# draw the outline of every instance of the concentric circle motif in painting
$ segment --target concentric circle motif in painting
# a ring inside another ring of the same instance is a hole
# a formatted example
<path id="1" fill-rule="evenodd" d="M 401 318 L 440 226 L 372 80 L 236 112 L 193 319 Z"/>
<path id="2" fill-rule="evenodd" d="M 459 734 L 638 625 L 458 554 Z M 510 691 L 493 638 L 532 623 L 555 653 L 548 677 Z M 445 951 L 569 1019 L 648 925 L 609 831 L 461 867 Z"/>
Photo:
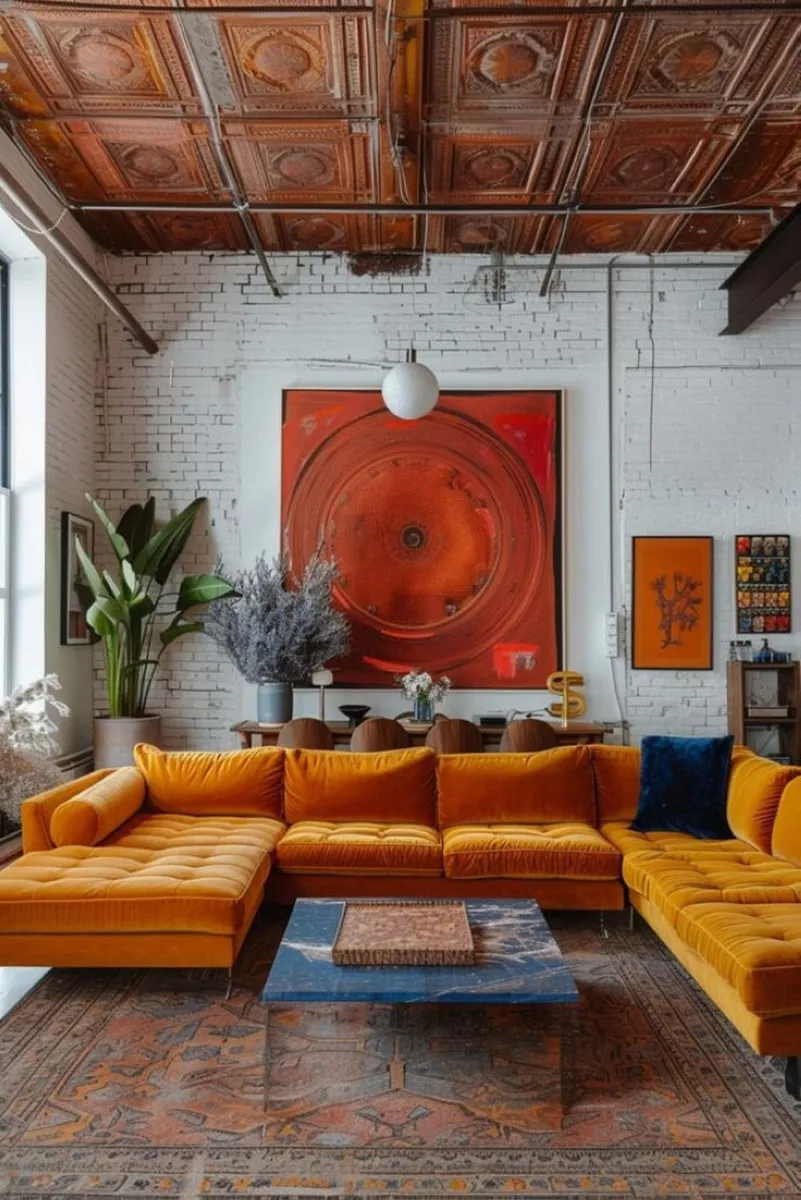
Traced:
<path id="1" fill-rule="evenodd" d="M 528 687 L 542 685 L 558 659 L 558 398 L 554 393 L 443 394 L 436 411 L 418 422 L 399 421 L 386 411 L 377 393 L 292 391 L 285 395 L 283 442 L 283 513 L 286 542 L 296 572 L 320 544 L 340 567 L 336 599 L 353 625 L 352 652 L 336 673 L 338 683 L 388 684 L 392 675 L 415 666 L 450 675 L 459 687 Z"/>

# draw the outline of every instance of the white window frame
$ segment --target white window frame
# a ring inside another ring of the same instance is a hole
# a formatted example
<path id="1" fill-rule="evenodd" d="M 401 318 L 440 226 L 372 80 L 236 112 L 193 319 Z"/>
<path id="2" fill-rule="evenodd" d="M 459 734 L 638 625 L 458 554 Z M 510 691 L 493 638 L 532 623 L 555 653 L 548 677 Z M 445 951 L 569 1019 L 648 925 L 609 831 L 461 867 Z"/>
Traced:
<path id="1" fill-rule="evenodd" d="M 11 549 L 10 433 L 11 378 L 10 367 L 11 340 L 10 333 L 10 263 L 0 255 L 0 689 L 3 696 L 7 695 L 10 685 L 10 669 Z"/>

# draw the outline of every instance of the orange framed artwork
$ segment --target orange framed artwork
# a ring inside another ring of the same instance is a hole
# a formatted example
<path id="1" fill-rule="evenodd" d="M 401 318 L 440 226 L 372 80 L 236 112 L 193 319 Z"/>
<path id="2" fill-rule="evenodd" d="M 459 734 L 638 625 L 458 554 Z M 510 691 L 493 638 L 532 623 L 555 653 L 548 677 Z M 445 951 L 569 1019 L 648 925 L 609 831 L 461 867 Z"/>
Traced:
<path id="1" fill-rule="evenodd" d="M 455 687 L 490 689 L 543 688 L 550 673 L 561 667 L 561 395 L 553 391 L 443 392 L 435 410 L 421 421 L 401 421 L 387 410 L 378 391 L 285 390 L 282 441 L 282 519 L 285 549 L 296 573 L 317 549 L 337 562 L 340 575 L 334 590 L 334 601 L 351 622 L 351 651 L 347 659 L 331 664 L 338 686 L 394 686 L 394 677 L 416 667 L 451 679 Z"/>
<path id="2" fill-rule="evenodd" d="M 632 538 L 632 669 L 678 669 L 711 670 L 713 666 L 713 538 L 706 536 L 655 536 Z"/>

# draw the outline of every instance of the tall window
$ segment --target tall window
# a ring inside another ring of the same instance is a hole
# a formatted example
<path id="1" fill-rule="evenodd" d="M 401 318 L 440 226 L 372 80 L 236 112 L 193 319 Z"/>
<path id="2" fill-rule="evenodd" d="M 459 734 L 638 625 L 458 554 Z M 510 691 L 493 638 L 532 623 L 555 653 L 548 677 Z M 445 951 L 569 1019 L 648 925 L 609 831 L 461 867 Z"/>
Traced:
<path id="1" fill-rule="evenodd" d="M 9 267 L 7 262 L 0 256 L 0 692 L 5 696 L 9 683 L 9 618 L 10 600 L 9 596 L 10 538 L 10 368 L 9 357 L 10 335 L 9 294 Z"/>

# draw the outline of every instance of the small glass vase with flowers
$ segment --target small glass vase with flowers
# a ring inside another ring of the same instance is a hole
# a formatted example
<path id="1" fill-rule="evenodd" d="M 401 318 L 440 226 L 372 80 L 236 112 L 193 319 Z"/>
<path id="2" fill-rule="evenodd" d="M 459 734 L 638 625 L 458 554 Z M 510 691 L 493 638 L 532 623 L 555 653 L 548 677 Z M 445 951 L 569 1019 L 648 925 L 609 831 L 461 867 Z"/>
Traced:
<path id="1" fill-rule="evenodd" d="M 397 681 L 405 697 L 413 702 L 415 722 L 430 723 L 434 718 L 434 706 L 445 698 L 452 686 L 449 677 L 443 676 L 436 682 L 428 672 L 413 670 L 405 675 L 397 677 Z"/>

